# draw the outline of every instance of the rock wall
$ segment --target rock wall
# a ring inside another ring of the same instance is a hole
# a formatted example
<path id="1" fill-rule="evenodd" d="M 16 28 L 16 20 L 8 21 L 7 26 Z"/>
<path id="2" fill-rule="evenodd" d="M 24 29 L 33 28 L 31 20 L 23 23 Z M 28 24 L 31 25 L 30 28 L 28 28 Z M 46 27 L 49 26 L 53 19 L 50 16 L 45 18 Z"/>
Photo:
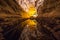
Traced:
<path id="1" fill-rule="evenodd" d="M 41 5 L 40 4 L 38 5 L 39 2 L 40 2 L 40 0 L 36 0 L 36 5 L 38 7 L 37 12 L 38 12 L 38 17 L 36 19 L 38 24 L 37 26 L 37 29 L 36 30 L 32 31 L 32 33 L 31 32 L 29 29 L 26 31 L 26 35 L 24 34 L 24 32 L 23 32 L 25 30 L 23 27 L 21 27 L 21 22 L 23 22 L 28 19 L 22 19 L 20 18 L 20 13 L 22 10 L 21 8 L 15 0 L 0 0 L 0 35 L 2 35 L 2 36 L 0 36 L 0 40 L 3 40 L 4 39 L 4 40 L 20 40 L 20 39 L 22 40 L 22 39 L 25 40 L 25 38 L 28 40 L 60 40 L 60 0 L 44 0 L 42 5 Z M 22 32 L 24 35 L 22 35 L 23 37 L 20 37 Z M 25 36 L 28 35 L 28 37 L 24 37 Z M 32 36 L 32 33 L 33 33 L 33 36 Z M 1 30 L 3 30 L 2 32 Z M 27 32 L 28 31 L 28 33 Z M 23 38 L 21 39 L 21 38 Z M 27 29 L 27 28 L 26 28 Z M 24 29 L 24 30 L 23 30 Z M 23 31 L 22 31 L 23 30 Z M 28 39 L 29 38 L 29 39 Z"/>

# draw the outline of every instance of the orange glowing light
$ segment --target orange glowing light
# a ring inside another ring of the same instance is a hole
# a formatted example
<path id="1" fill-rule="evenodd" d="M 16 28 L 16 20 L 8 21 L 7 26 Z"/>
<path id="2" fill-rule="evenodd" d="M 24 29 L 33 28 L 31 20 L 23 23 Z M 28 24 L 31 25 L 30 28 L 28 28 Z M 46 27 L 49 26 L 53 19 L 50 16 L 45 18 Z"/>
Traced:
<path id="1" fill-rule="evenodd" d="M 31 20 L 29 19 L 23 22 L 22 23 L 22 27 L 26 27 L 24 26 L 31 28 L 32 29 L 36 28 L 37 24 L 36 20 Z"/>
<path id="2" fill-rule="evenodd" d="M 27 12 L 21 12 L 21 18 L 28 18 L 33 17 L 37 17 L 37 13 L 36 8 L 35 9 L 32 5 Z"/>

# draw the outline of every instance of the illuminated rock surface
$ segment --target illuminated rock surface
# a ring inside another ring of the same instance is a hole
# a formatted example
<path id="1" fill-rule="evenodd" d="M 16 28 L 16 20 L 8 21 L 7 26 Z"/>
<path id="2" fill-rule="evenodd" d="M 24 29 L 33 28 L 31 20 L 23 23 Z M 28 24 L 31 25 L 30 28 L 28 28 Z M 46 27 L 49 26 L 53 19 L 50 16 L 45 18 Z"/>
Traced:
<path id="1" fill-rule="evenodd" d="M 21 18 L 21 11 L 23 10 L 21 8 L 16 1 L 13 0 L 0 0 L 0 35 L 2 35 L 2 36 L 0 36 L 0 40 L 3 40 L 4 39 L 4 40 L 60 40 L 60 0 L 46 0 L 44 2 L 42 2 L 42 6 L 41 5 L 39 6 L 39 5 L 37 5 L 38 2 L 40 2 L 38 0 L 36 1 L 36 4 L 38 8 L 38 12 L 37 13 L 38 13 L 38 17 L 34 19 L 30 19 L 30 21 L 28 21 L 28 18 L 25 18 L 23 19 Z M 33 23 L 33 25 L 35 25 L 35 26 L 31 26 L 31 27 L 36 28 L 33 30 L 30 29 L 30 26 L 28 26 L 28 25 L 32 25 L 32 23 Z M 31 21 L 31 20 L 36 20 L 37 23 L 34 22 L 34 21 Z M 29 24 L 25 26 L 25 24 Z M 22 27 L 23 24 L 24 24 L 24 26 Z M 37 24 L 36 26 L 35 24 Z M 33 22 L 31 23 L 31 22 Z M 27 21 L 27 22 L 26 21 Z M 27 26 L 28 26 L 28 27 Z"/>

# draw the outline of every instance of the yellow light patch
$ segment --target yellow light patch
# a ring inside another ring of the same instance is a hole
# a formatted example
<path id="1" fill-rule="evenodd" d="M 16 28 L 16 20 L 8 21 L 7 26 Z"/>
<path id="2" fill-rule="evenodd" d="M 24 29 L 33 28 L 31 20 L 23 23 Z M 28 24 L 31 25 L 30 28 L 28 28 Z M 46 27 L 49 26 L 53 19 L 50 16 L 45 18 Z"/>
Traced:
<path id="1" fill-rule="evenodd" d="M 33 7 L 34 6 L 30 7 L 28 12 L 27 13 L 31 16 L 32 16 L 37 12 L 35 8 Z"/>
<path id="2" fill-rule="evenodd" d="M 29 18 L 35 14 L 37 13 L 35 12 L 37 12 L 35 7 L 33 6 L 31 6 L 27 12 L 23 12 L 22 10 L 21 15 L 21 17 L 24 18 Z"/>
<path id="3" fill-rule="evenodd" d="M 21 18 L 30 18 L 30 16 L 25 12 L 21 12 Z"/>
<path id="4" fill-rule="evenodd" d="M 30 20 L 30 19 L 26 21 L 27 25 L 32 26 L 36 25 L 36 24 L 35 20 Z"/>
<path id="5" fill-rule="evenodd" d="M 28 27 L 32 29 L 36 27 L 37 25 L 37 24 L 36 20 L 31 20 L 29 19 L 23 22 L 22 23 L 22 27 L 24 27 L 28 25 Z"/>

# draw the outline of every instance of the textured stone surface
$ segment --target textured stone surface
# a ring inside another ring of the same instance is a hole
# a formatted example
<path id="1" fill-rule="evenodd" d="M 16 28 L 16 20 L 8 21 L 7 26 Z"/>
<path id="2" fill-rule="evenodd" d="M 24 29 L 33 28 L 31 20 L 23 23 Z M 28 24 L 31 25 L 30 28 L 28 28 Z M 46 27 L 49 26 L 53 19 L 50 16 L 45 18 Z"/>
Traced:
<path id="1" fill-rule="evenodd" d="M 36 29 L 32 31 L 30 31 L 30 29 L 26 27 L 25 28 L 21 27 L 21 22 L 25 21 L 25 20 L 27 20 L 27 19 L 22 19 L 20 18 L 20 13 L 22 10 L 21 8 L 15 0 L 0 0 L 0 35 L 2 35 L 2 36 L 0 36 L 0 40 L 60 40 L 60 0 L 46 0 L 43 2 L 43 4 L 42 4 L 43 6 L 42 6 L 41 5 L 38 7 L 38 17 L 36 19 L 38 24 Z M 37 1 L 36 1 L 37 4 Z M 26 31 L 26 30 L 28 30 Z M 25 28 L 26 28 L 26 29 Z"/>

